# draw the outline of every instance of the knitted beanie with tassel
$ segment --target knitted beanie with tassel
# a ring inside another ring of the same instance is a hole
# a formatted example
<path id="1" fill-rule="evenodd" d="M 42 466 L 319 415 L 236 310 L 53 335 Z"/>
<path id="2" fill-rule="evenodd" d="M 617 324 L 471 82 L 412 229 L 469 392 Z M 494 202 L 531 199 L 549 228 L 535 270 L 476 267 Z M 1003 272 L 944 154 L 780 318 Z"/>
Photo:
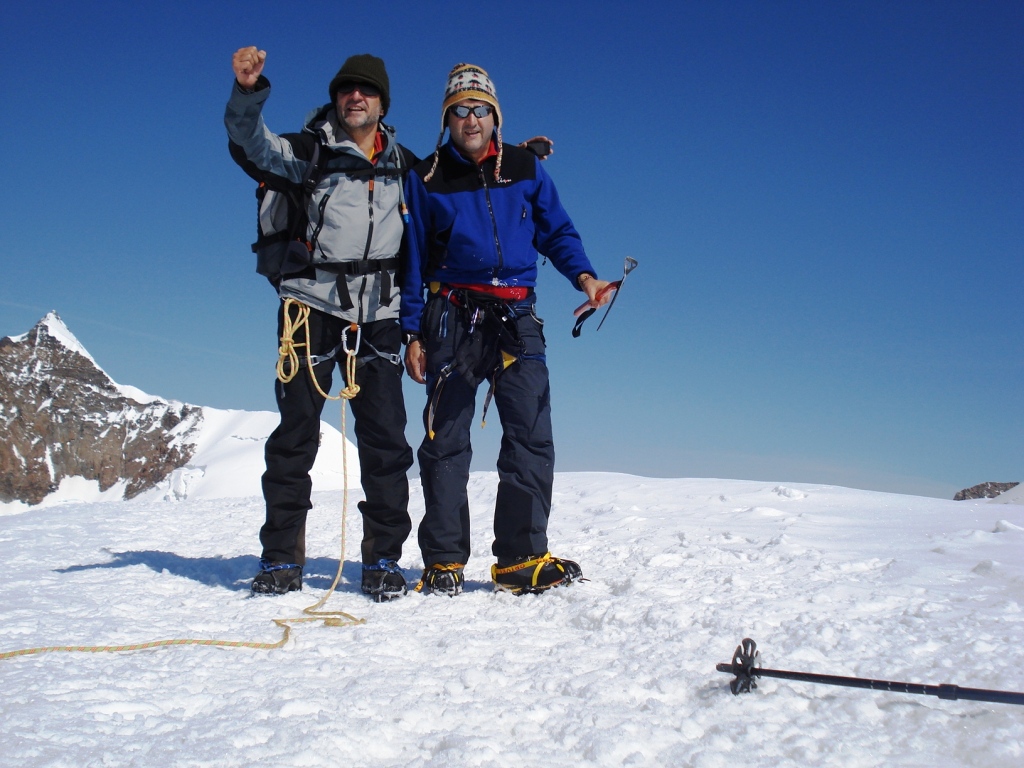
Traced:
<path id="1" fill-rule="evenodd" d="M 464 100 L 473 99 L 485 102 L 494 108 L 498 153 L 494 177 L 499 184 L 504 182 L 500 175 L 502 158 L 501 111 L 495 88 L 487 72 L 476 65 L 460 63 L 451 70 L 448 76 L 442 110 L 441 120 L 442 124 L 434 154 L 432 167 L 423 181 L 430 181 L 436 171 L 439 161 L 439 155 L 447 125 L 447 112 L 450 107 Z"/>

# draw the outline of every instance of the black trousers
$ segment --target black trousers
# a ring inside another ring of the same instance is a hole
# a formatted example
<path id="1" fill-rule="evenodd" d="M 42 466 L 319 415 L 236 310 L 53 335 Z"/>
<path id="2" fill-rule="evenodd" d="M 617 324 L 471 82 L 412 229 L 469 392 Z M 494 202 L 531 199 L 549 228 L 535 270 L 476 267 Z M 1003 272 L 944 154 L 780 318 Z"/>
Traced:
<path id="1" fill-rule="evenodd" d="M 438 294 L 427 303 L 421 327 L 427 358 L 427 405 L 423 415 L 427 433 L 417 453 L 425 501 L 425 514 L 417 534 L 425 565 L 451 562 L 466 563 L 470 554 L 470 514 L 467 489 L 472 451 L 470 435 L 479 383 L 453 370 L 446 376 L 441 374 L 480 339 L 468 340 L 469 324 L 465 313 Z M 495 508 L 493 554 L 498 557 L 513 557 L 546 552 L 555 458 L 550 413 L 550 391 L 541 320 L 535 316 L 532 298 L 516 306 L 516 332 L 523 345 L 520 357 L 496 376 L 493 401 L 501 420 L 502 438 L 497 465 L 499 481 Z M 473 334 L 495 334 L 492 326 L 475 326 Z M 484 347 L 499 347 L 497 338 L 484 339 Z"/>
<path id="2" fill-rule="evenodd" d="M 407 473 L 412 464 L 412 452 L 405 438 L 406 415 L 402 388 L 401 333 L 397 320 L 382 320 L 361 325 L 362 341 L 357 358 L 356 382 L 361 390 L 349 403 L 352 411 L 365 501 L 358 503 L 363 520 L 362 561 L 368 564 L 382 559 L 399 560 L 412 527 L 408 512 L 409 491 Z M 265 559 L 305 564 L 304 534 L 312 484 L 309 475 L 319 448 L 321 414 L 326 400 L 316 391 L 304 364 L 289 384 L 276 383 L 276 397 L 281 420 L 265 445 L 266 470 L 261 480 L 266 504 L 266 521 L 259 533 Z M 311 309 L 309 320 L 313 356 L 326 355 L 337 349 L 335 356 L 313 367 L 322 391 L 334 395 L 331 389 L 335 363 L 341 363 L 344 377 L 345 351 L 339 348 L 346 321 Z M 394 362 L 378 356 L 371 347 L 383 354 L 396 356 Z M 278 333 L 280 337 L 283 318 L 283 304 L 278 317 Z M 349 347 L 355 346 L 355 334 L 349 332 Z M 300 360 L 305 358 L 305 349 L 299 348 Z"/>

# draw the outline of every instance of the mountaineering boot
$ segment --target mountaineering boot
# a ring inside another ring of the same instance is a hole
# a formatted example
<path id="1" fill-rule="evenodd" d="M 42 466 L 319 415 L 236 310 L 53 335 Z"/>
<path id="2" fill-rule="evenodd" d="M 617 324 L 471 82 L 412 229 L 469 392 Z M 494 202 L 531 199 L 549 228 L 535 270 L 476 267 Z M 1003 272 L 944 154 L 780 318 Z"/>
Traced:
<path id="1" fill-rule="evenodd" d="M 254 577 L 251 587 L 251 594 L 277 595 L 302 589 L 302 567 L 293 563 L 284 563 L 260 559 L 260 572 Z"/>
<path id="2" fill-rule="evenodd" d="M 417 592 L 425 590 L 429 594 L 445 595 L 450 597 L 454 597 L 462 592 L 464 580 L 464 564 L 458 563 L 436 563 L 424 569 L 423 574 L 416 588 Z"/>
<path id="3" fill-rule="evenodd" d="M 398 598 L 406 594 L 407 590 L 406 580 L 396 561 L 392 560 L 381 559 L 376 563 L 363 565 L 361 586 L 362 592 L 370 596 L 374 602 L 384 602 Z"/>
<path id="4" fill-rule="evenodd" d="M 515 595 L 539 593 L 550 588 L 569 584 L 582 579 L 582 571 L 579 565 L 574 561 L 553 557 L 549 552 L 539 555 L 529 555 L 516 558 L 499 558 L 498 563 L 491 568 L 492 579 L 497 590 L 508 591 Z"/>

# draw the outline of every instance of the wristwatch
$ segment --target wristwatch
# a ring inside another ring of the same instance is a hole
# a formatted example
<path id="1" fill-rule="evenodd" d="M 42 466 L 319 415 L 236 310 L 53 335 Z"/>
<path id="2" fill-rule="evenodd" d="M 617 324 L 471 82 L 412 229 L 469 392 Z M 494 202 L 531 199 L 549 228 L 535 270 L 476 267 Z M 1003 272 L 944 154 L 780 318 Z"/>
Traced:
<path id="1" fill-rule="evenodd" d="M 419 342 L 421 339 L 421 334 L 414 332 L 406 332 L 403 336 L 403 341 L 405 345 L 409 345 L 414 342 Z"/>

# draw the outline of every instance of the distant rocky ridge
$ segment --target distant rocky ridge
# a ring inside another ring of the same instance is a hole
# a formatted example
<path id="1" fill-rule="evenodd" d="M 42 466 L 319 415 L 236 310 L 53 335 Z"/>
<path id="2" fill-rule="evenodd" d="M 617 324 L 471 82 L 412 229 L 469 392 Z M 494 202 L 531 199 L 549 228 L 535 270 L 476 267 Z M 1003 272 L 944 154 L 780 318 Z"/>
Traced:
<path id="1" fill-rule="evenodd" d="M 956 493 L 953 500 L 957 501 L 987 498 L 994 498 L 1007 491 L 1018 486 L 1018 482 L 999 483 L 995 482 L 985 482 L 960 491 Z"/>
<path id="2" fill-rule="evenodd" d="M 78 477 L 96 481 L 103 492 L 123 482 L 125 498 L 132 498 L 160 482 L 191 459 L 204 414 L 201 407 L 149 397 L 128 387 L 118 387 L 91 357 L 53 311 L 22 336 L 0 338 L 0 483 L 0 501 L 37 504 L 58 488 L 63 478 Z"/>

